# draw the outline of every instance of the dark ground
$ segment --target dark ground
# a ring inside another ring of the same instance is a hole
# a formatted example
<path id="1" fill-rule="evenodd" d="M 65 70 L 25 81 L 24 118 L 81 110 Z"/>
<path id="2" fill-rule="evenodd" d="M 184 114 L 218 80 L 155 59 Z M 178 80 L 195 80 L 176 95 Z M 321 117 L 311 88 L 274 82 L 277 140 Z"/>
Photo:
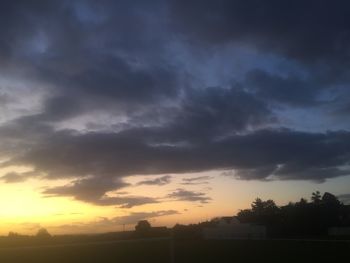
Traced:
<path id="1" fill-rule="evenodd" d="M 184 240 L 179 240 L 175 242 L 175 262 L 180 263 L 210 262 L 214 263 L 229 262 L 277 262 L 281 263 L 290 262 L 306 262 L 310 263 L 317 262 L 339 262 L 349 258 L 350 246 L 350 242 L 326 241 L 301 241 L 279 240 L 246 240 L 224 241 Z M 0 263 L 36 263 L 47 262 L 51 263 L 90 262 L 96 262 L 100 263 L 109 262 L 130 262 L 134 263 L 141 262 L 151 263 L 166 262 L 170 262 L 170 240 L 156 240 L 147 242 L 141 241 L 136 241 L 121 243 L 101 243 L 69 245 L 65 246 L 61 245 L 46 247 L 6 248 L 0 248 Z"/>

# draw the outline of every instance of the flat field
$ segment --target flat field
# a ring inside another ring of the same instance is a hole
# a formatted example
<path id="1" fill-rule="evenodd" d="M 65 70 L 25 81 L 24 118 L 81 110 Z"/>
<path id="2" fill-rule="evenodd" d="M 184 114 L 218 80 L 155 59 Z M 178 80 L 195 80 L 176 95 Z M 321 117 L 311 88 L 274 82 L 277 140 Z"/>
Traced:
<path id="1" fill-rule="evenodd" d="M 211 263 L 232 262 L 276 262 L 280 263 L 291 262 L 306 262 L 310 263 L 315 262 L 340 262 L 349 257 L 350 247 L 350 242 L 322 241 L 302 241 L 280 240 L 219 240 L 215 241 L 195 240 L 177 240 L 174 245 L 174 262 L 178 263 L 213 262 Z M 169 240 L 150 240 L 152 241 L 106 242 L 101 242 L 81 244 L 64 244 L 48 246 L 0 248 L 0 263 L 45 263 L 95 262 L 99 263 L 110 262 L 133 263 L 142 262 L 146 263 L 171 262 L 171 248 Z"/>

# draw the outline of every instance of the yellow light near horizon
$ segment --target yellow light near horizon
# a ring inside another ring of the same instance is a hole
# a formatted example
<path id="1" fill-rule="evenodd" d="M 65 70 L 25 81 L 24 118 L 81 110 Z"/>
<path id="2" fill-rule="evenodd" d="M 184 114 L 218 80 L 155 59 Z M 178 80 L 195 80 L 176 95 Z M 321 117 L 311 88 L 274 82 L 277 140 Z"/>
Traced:
<path id="1" fill-rule="evenodd" d="M 18 231 L 22 233 L 28 234 L 35 230 L 27 230 L 25 227 L 27 223 L 36 224 L 47 227 L 54 225 L 69 224 L 73 222 L 77 222 L 81 223 L 93 220 L 100 216 L 117 216 L 117 211 L 111 207 L 100 207 L 81 202 L 76 201 L 68 197 L 44 197 L 41 193 L 45 186 L 52 186 L 53 182 L 34 180 L 30 180 L 25 182 L 8 184 L 0 183 L 0 235 L 6 234 L 10 231 Z"/>
<path id="2" fill-rule="evenodd" d="M 122 223 L 118 223 L 118 217 L 130 216 L 134 217 L 134 213 L 151 215 L 148 219 L 154 226 L 172 226 L 177 223 L 182 224 L 196 223 L 221 216 L 233 216 L 241 209 L 249 208 L 252 201 L 257 197 L 275 200 L 278 205 L 283 205 L 290 201 L 296 201 L 316 190 L 338 193 L 345 193 L 349 184 L 349 177 L 342 177 L 328 180 L 326 184 L 316 185 L 311 182 L 285 181 L 276 181 L 268 182 L 238 180 L 228 176 L 220 176 L 220 172 L 207 172 L 188 174 L 171 174 L 171 183 L 163 185 L 143 185 L 138 182 L 154 179 L 165 175 L 143 175 L 124 177 L 125 182 L 130 183 L 128 187 L 107 193 L 111 196 L 129 197 L 134 196 L 155 198 L 158 202 L 146 204 L 129 208 L 122 208 L 114 205 L 108 206 L 99 206 L 76 200 L 71 197 L 46 197 L 41 193 L 45 188 L 65 185 L 72 180 L 54 180 L 32 179 L 23 182 L 15 183 L 5 183 L 0 180 L 0 235 L 7 235 L 9 231 L 15 231 L 24 234 L 34 234 L 40 226 L 47 228 L 53 234 L 88 233 L 99 232 L 120 231 L 124 229 Z M 176 200 L 168 195 L 180 188 L 198 193 L 202 193 L 211 198 L 209 203 L 201 203 L 197 201 Z M 193 178 L 200 176 L 210 176 L 209 182 L 204 184 L 184 185 L 184 178 Z M 175 210 L 179 213 L 157 217 L 153 216 L 158 211 Z M 0 176 L 15 169 L 13 167 L 0 170 Z M 23 172 L 28 171 L 29 167 L 15 167 L 17 172 Z M 126 226 L 127 231 L 134 228 L 134 222 Z M 110 224 L 103 224 L 104 220 Z"/>

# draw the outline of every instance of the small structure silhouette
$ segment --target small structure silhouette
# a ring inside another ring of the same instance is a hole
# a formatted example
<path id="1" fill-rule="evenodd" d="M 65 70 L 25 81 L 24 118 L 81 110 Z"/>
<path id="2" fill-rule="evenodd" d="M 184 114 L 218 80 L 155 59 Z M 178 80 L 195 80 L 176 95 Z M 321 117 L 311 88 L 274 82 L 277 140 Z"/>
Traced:
<path id="1" fill-rule="evenodd" d="M 222 217 L 214 220 L 216 226 L 204 228 L 202 233 L 204 239 L 260 239 L 266 237 L 266 227 L 261 225 L 245 224 L 240 223 L 236 217 Z"/>
<path id="2" fill-rule="evenodd" d="M 168 228 L 166 227 L 152 227 L 150 223 L 146 220 L 142 220 L 138 222 L 138 223 L 135 227 L 135 234 L 140 237 L 155 237 L 168 236 L 169 234 L 170 233 Z"/>

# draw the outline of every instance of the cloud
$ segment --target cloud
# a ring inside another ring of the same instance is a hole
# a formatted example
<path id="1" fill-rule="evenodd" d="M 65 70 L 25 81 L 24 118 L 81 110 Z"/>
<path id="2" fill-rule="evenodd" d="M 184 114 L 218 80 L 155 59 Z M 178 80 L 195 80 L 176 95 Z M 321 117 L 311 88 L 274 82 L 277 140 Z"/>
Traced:
<path id="1" fill-rule="evenodd" d="M 180 188 L 175 191 L 169 194 L 168 193 L 168 197 L 177 201 L 183 201 L 198 202 L 203 203 L 201 204 L 207 203 L 212 199 L 205 194 L 207 193 L 199 192 L 194 192 Z"/>
<path id="2" fill-rule="evenodd" d="M 233 42 L 239 42 L 255 46 L 260 49 L 280 52 L 290 57 L 310 62 L 315 62 L 326 59 L 330 61 L 345 62 L 343 55 L 349 51 L 347 44 L 349 40 L 348 29 L 349 19 L 345 12 L 349 7 L 348 1 L 344 0 L 333 2 L 306 1 L 298 0 L 286 4 L 276 0 L 263 3 L 257 0 L 233 0 L 222 0 L 218 2 L 206 1 L 179 1 L 173 0 L 171 4 L 172 21 L 176 29 L 181 33 L 195 41 L 205 42 L 211 44 L 219 44 Z M 308 18 L 312 12 L 313 20 Z"/>
<path id="3" fill-rule="evenodd" d="M 128 185 L 122 179 L 132 175 L 156 175 L 190 173 L 216 170 L 223 172 L 232 171 L 232 175 L 242 180 L 309 180 L 321 182 L 329 178 L 349 175 L 350 142 L 349 127 L 341 131 L 336 130 L 339 125 L 346 125 L 349 100 L 349 30 L 348 1 L 327 2 L 298 0 L 286 4 L 276 0 L 265 3 L 256 0 L 182 1 L 105 1 L 101 3 L 93 1 L 39 1 L 29 4 L 25 1 L 0 1 L 0 100 L 6 109 L 5 117 L 0 119 L 0 159 L 2 168 L 18 165 L 33 167 L 33 173 L 18 174 L 13 171 L 0 178 L 5 182 L 23 181 L 38 174 L 38 178 L 52 180 L 62 178 L 73 180 L 70 184 L 48 188 L 42 193 L 47 196 L 67 196 L 97 205 L 113 205 L 124 207 L 160 202 L 156 198 L 128 195 L 108 195 Z M 300 127 L 288 121 L 293 110 L 306 110 L 316 114 L 315 120 L 323 124 L 324 130 L 310 129 L 306 119 L 300 118 Z M 170 182 L 170 177 L 160 177 L 138 183 L 144 185 L 163 185 Z M 183 180 L 183 184 L 198 184 L 200 180 Z M 188 194 L 185 189 L 176 194 Z M 331 122 L 323 122 L 328 115 Z"/>
<path id="4" fill-rule="evenodd" d="M 137 185 L 156 185 L 160 186 L 168 184 L 171 182 L 172 177 L 168 175 L 149 180 L 146 180 L 138 182 Z"/>
<path id="5" fill-rule="evenodd" d="M 2 180 L 6 183 L 17 183 L 26 181 L 29 178 L 33 177 L 37 177 L 38 175 L 39 174 L 31 171 L 28 172 L 24 172 L 22 173 L 12 172 L 6 173 L 4 176 L 0 177 L 0 180 Z"/>
<path id="6" fill-rule="evenodd" d="M 127 208 L 132 206 L 159 202 L 156 198 L 133 196 L 108 196 L 108 192 L 117 190 L 129 185 L 122 181 L 122 177 L 139 174 L 150 175 L 169 173 L 175 173 L 198 172 L 210 170 L 233 170 L 236 177 L 242 180 L 309 180 L 321 182 L 327 179 L 350 174 L 347 166 L 350 153 L 350 137 L 349 132 L 308 133 L 284 129 L 272 129 L 231 136 L 218 140 L 199 142 L 193 145 L 180 145 L 176 146 L 148 143 L 146 138 L 125 131 L 118 133 L 96 133 L 78 134 L 66 132 L 55 132 L 48 141 L 41 140 L 39 145 L 33 145 L 31 149 L 9 161 L 7 165 L 26 165 L 34 167 L 34 171 L 44 174 L 46 179 L 65 178 L 77 178 L 70 184 L 46 189 L 43 193 L 48 196 L 70 196 L 82 201 L 98 205 L 115 205 Z M 208 200 L 206 196 L 189 196 L 189 200 Z M 188 193 L 181 191 L 173 194 L 174 199 Z"/>
<path id="7" fill-rule="evenodd" d="M 340 194 L 342 195 L 338 195 L 337 198 L 342 202 L 346 204 L 349 204 L 350 202 L 350 194 Z"/>
<path id="8" fill-rule="evenodd" d="M 213 179 L 213 177 L 209 176 L 198 176 L 200 177 L 183 178 L 182 181 L 184 181 L 180 184 L 185 185 L 193 185 L 204 184 L 208 184 L 209 182 L 207 181 Z"/>
<path id="9" fill-rule="evenodd" d="M 75 180 L 69 184 L 62 186 L 58 186 L 46 189 L 43 193 L 48 196 L 75 196 L 75 198 L 85 200 L 94 200 L 98 198 L 102 198 L 106 192 L 119 189 L 129 185 L 119 180 L 105 179 L 93 177 L 80 179 Z"/>
<path id="10" fill-rule="evenodd" d="M 158 217 L 165 216 L 174 215 L 179 214 L 179 212 L 175 210 L 160 210 L 162 211 L 148 212 L 133 212 L 126 216 L 115 217 L 113 220 L 115 223 L 120 224 L 134 224 L 141 220 Z"/>
<path id="11" fill-rule="evenodd" d="M 161 28 L 146 15 L 140 15 L 151 6 L 154 11 L 162 8 L 161 6 L 129 3 L 118 4 L 107 1 L 102 5 L 88 1 L 74 4 L 60 1 L 54 1 L 49 4 L 40 1 L 34 4 L 29 5 L 23 1 L 10 2 L 5 0 L 1 5 L 1 19 L 0 36 L 3 44 L 0 48 L 5 68 L 10 68 L 8 64 L 17 66 L 18 70 L 24 75 L 39 80 L 49 86 L 49 99 L 46 103 L 42 118 L 53 120 L 65 117 L 72 117 L 93 109 L 116 110 L 139 108 L 144 104 L 153 103 L 164 97 L 176 97 L 180 90 L 177 85 L 177 77 L 170 63 L 160 60 L 156 54 L 161 50 L 163 45 Z M 153 34 L 152 41 L 148 36 L 149 32 Z M 122 25 L 129 24 L 128 29 Z M 142 26 L 131 26 L 136 23 Z"/>
<path id="12" fill-rule="evenodd" d="M 226 89 L 215 87 L 210 87 L 203 90 L 191 90 L 183 103 L 182 111 L 175 119 L 173 126 L 171 127 L 178 135 L 182 135 L 184 140 L 189 138 L 193 141 L 200 139 L 210 139 L 214 136 L 227 135 L 228 132 L 240 131 L 245 130 L 249 127 L 259 127 L 260 125 L 274 122 L 274 117 L 268 106 L 262 101 L 251 94 L 234 86 Z"/>
<path id="13" fill-rule="evenodd" d="M 170 0 L 170 12 L 172 29 L 176 31 L 186 42 L 190 42 L 195 52 L 199 49 L 210 50 L 213 54 L 217 54 L 216 50 L 230 48 L 234 50 L 238 47 L 243 47 L 259 54 L 268 55 L 264 58 L 259 59 L 246 70 L 248 82 L 242 83 L 243 89 L 254 89 L 257 96 L 279 105 L 296 107 L 329 106 L 329 100 L 333 100 L 333 107 L 337 107 L 337 103 L 341 98 L 347 106 L 350 102 L 341 95 L 345 90 L 350 80 L 349 63 L 349 18 L 345 12 L 350 6 L 347 0 L 339 0 L 336 4 L 332 2 L 308 1 L 297 0 L 287 4 L 275 0 L 264 3 L 257 0 L 222 0 L 218 2 L 206 1 L 182 1 Z M 270 65 L 273 60 L 277 60 L 276 67 Z M 221 63 L 226 64 L 225 59 L 221 57 Z M 244 61 L 250 61 L 251 57 L 247 56 Z M 313 20 L 308 18 L 312 12 Z M 330 114 L 324 110 L 323 114 Z M 231 55 L 238 60 L 237 56 Z M 262 60 L 266 61 L 261 65 Z"/>
<path id="14" fill-rule="evenodd" d="M 89 222 L 85 223 L 81 223 L 77 222 L 77 223 L 61 225 L 53 226 L 51 228 L 55 230 L 60 230 L 60 232 L 73 233 L 79 233 L 83 232 L 85 233 L 94 232 L 99 231 L 97 232 L 106 231 L 115 231 L 115 227 L 119 225 L 132 225 L 137 223 L 138 221 L 143 220 L 165 216 L 176 215 L 181 214 L 175 210 L 159 210 L 161 211 L 143 212 L 133 212 L 127 215 L 111 218 L 101 217 L 94 221 Z"/>
<path id="15" fill-rule="evenodd" d="M 1 107 L 3 107 L 10 103 L 11 103 L 15 100 L 13 98 L 6 94 L 4 94 L 0 93 L 0 103 Z"/>
<path id="16" fill-rule="evenodd" d="M 300 76 L 296 75 L 281 76 L 277 74 L 272 74 L 259 69 L 255 69 L 247 73 L 246 78 L 246 86 L 255 92 L 260 97 L 279 104 L 300 107 L 310 107 L 322 103 L 322 98 L 319 98 L 322 90 L 330 87 L 322 83 L 322 81 L 317 78 L 317 75 L 313 75 L 310 79 L 306 79 Z"/>
<path id="17" fill-rule="evenodd" d="M 27 230 L 32 231 L 40 229 L 42 227 L 40 223 L 24 222 L 19 224 L 22 225 L 20 226 Z"/>
<path id="18" fill-rule="evenodd" d="M 80 179 L 75 180 L 67 185 L 53 187 L 45 189 L 42 193 L 47 197 L 54 197 L 65 196 L 74 197 L 74 199 L 94 204 L 94 205 L 107 206 L 115 205 L 121 208 L 129 208 L 146 204 L 155 203 L 159 203 L 155 198 L 139 196 L 108 196 L 106 193 L 110 191 L 114 191 L 127 186 L 130 184 L 128 184 L 116 179 L 115 180 L 109 179 L 104 179 L 93 177 L 94 178 Z"/>
<path id="19" fill-rule="evenodd" d="M 188 182 L 201 181 L 205 180 L 209 180 L 213 178 L 214 177 L 208 176 L 201 176 L 197 177 L 193 177 L 187 178 L 183 178 L 183 181 Z"/>
<path id="20" fill-rule="evenodd" d="M 118 197 L 114 198 L 116 200 L 115 204 L 119 205 L 120 208 L 131 208 L 135 206 L 140 206 L 146 204 L 152 204 L 161 202 L 156 198 L 139 196 L 138 196 L 126 196 L 122 197 Z"/>
<path id="21" fill-rule="evenodd" d="M 4 176 L 0 177 L 0 180 L 2 180 L 6 183 L 13 183 L 22 182 L 26 180 L 26 176 L 18 173 L 12 172 L 5 174 Z"/>
<path id="22" fill-rule="evenodd" d="M 287 129 L 267 129 L 240 135 L 233 135 L 219 140 L 207 141 L 193 145 L 174 145 L 160 144 L 148 143 L 147 139 L 126 131 L 119 133 L 91 133 L 83 134 L 57 133 L 47 141 L 43 141 L 25 153 L 9 161 L 7 165 L 29 165 L 46 174 L 46 178 L 84 177 L 90 175 L 99 176 L 92 179 L 84 179 L 76 181 L 74 185 L 56 190 L 69 193 L 77 189 L 84 189 L 85 185 L 91 185 L 94 190 L 94 195 L 98 196 L 105 190 L 110 190 L 126 185 L 119 182 L 111 183 L 112 178 L 118 178 L 130 175 L 143 174 L 153 174 L 196 172 L 211 170 L 228 170 L 235 169 L 243 172 L 247 169 L 256 169 L 257 173 L 251 176 L 241 177 L 241 179 L 262 179 L 266 177 L 266 167 L 273 167 L 279 179 L 304 179 L 311 180 L 324 179 L 344 175 L 349 172 L 346 167 L 349 155 L 349 132 L 344 131 L 323 133 L 316 133 L 300 132 Z M 308 175 L 307 171 L 315 171 Z M 319 177 L 317 171 L 321 172 Z"/>

